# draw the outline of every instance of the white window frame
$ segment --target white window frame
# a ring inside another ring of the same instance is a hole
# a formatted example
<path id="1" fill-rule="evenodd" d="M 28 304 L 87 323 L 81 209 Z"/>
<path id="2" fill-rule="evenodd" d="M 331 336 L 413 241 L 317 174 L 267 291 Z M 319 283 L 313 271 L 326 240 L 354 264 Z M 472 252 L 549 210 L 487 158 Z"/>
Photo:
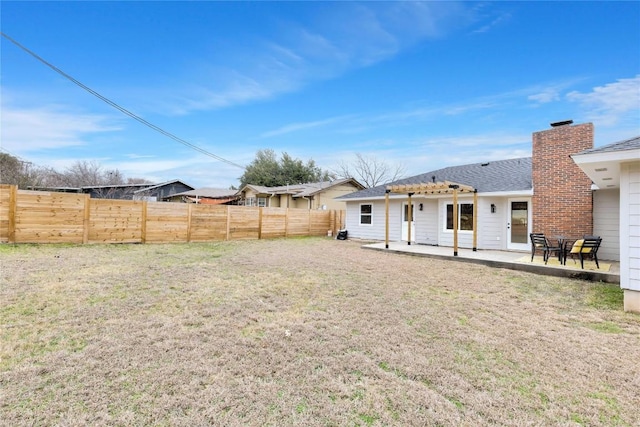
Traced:
<path id="1" fill-rule="evenodd" d="M 457 218 L 458 222 L 457 227 L 458 232 L 463 233 L 473 233 L 473 217 L 472 220 L 472 228 L 467 230 L 467 229 L 464 230 L 460 228 L 461 218 L 461 211 L 462 205 L 469 205 L 472 209 L 473 215 L 478 214 L 473 207 L 473 203 L 458 202 L 458 213 Z M 445 213 L 443 227 L 445 232 L 453 233 L 454 229 L 450 229 L 447 227 L 448 223 L 448 207 L 451 206 L 452 208 L 452 214 L 453 212 L 453 203 L 445 203 Z"/>
<path id="2" fill-rule="evenodd" d="M 373 224 L 373 213 L 374 209 L 373 207 L 373 203 L 363 203 L 359 204 L 359 225 L 364 226 L 372 226 Z M 363 213 L 362 211 L 362 207 L 364 206 L 370 206 L 370 213 Z M 362 222 L 363 216 L 371 218 L 369 223 L 364 223 Z"/>

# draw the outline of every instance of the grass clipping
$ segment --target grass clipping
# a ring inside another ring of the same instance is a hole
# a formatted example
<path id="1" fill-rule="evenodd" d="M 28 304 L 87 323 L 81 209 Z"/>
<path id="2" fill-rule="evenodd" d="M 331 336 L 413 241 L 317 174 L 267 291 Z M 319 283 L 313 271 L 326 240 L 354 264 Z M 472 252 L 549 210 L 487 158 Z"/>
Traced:
<path id="1" fill-rule="evenodd" d="M 616 285 L 600 284 L 467 264 L 362 250 L 357 242 L 315 238 L 206 244 L 79 246 L 2 245 L 0 280 L 0 424 L 15 426 L 38 425 L 217 425 L 221 426 L 430 425 L 640 425 L 637 405 L 640 351 L 640 317 L 622 312 L 622 293 Z"/>

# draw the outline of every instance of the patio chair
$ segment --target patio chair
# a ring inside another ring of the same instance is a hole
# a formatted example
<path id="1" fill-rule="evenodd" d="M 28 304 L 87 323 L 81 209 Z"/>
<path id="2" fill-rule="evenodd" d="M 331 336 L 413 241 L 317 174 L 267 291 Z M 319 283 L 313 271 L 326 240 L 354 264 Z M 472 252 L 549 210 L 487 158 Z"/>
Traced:
<path id="1" fill-rule="evenodd" d="M 574 256 L 579 257 L 582 269 L 584 269 L 584 259 L 589 258 L 595 261 L 597 267 L 599 270 L 599 262 L 597 257 L 597 253 L 601 243 L 602 239 L 598 236 L 584 236 L 584 238 L 576 241 L 572 246 L 570 251 L 568 251 L 568 255 L 575 261 Z"/>
<path id="2" fill-rule="evenodd" d="M 546 265 L 548 262 L 549 256 L 554 253 L 558 255 L 561 265 L 563 262 L 563 248 L 559 246 L 555 246 L 550 243 L 543 233 L 531 233 L 530 236 L 532 247 L 532 254 L 531 259 L 532 263 L 533 261 L 536 251 L 542 251 L 543 255 L 543 259 Z"/>

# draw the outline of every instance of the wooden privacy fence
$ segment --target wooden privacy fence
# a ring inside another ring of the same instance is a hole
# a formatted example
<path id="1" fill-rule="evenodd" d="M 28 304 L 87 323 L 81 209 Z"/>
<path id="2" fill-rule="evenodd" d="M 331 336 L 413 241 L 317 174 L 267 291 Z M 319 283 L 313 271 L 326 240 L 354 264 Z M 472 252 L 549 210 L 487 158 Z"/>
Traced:
<path id="1" fill-rule="evenodd" d="M 18 190 L 16 186 L 0 185 L 0 242 L 19 243 L 155 243 L 178 242 L 203 242 L 220 240 L 257 239 L 299 236 L 326 236 L 330 230 L 334 237 L 344 222 L 344 211 L 329 210 L 321 211 L 299 209 L 190 204 L 102 199 L 91 199 L 88 194 L 48 192 Z"/>

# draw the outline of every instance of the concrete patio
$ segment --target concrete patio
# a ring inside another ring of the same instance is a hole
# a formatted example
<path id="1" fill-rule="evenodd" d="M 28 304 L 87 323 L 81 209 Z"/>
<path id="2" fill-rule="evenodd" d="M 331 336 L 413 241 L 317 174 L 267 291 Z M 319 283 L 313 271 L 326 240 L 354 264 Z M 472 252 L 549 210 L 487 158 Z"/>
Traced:
<path id="1" fill-rule="evenodd" d="M 620 283 L 619 262 L 600 260 L 612 265 L 608 272 L 604 271 L 581 269 L 579 261 L 575 263 L 571 260 L 567 260 L 567 265 L 546 265 L 530 261 L 530 252 L 512 251 L 480 250 L 475 251 L 465 248 L 458 248 L 458 256 L 454 256 L 453 247 L 434 246 L 415 244 L 408 245 L 407 242 L 390 242 L 388 250 L 383 242 L 362 244 L 364 249 L 383 251 L 399 254 L 470 263 L 480 264 L 498 268 L 502 268 L 525 271 L 539 274 L 593 281 L 600 281 L 610 283 Z"/>

